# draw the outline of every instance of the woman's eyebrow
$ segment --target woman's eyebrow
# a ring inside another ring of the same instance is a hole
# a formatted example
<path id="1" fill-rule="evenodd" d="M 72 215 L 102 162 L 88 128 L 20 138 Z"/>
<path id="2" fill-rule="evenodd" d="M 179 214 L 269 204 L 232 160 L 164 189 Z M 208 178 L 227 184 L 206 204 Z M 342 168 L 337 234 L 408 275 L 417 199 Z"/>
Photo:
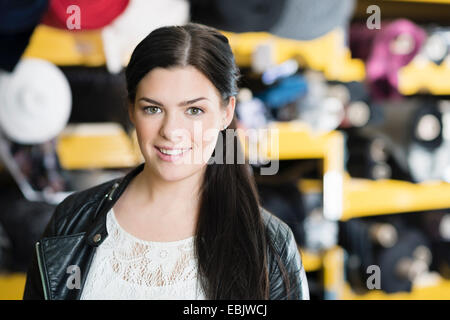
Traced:
<path id="1" fill-rule="evenodd" d="M 192 104 L 197 102 L 201 100 L 210 100 L 204 97 L 198 97 L 200 98 L 191 99 L 193 100 L 184 101 L 178 104 L 180 106 L 184 106 Z M 163 106 L 163 104 L 157 101 L 150 98 L 144 97 L 143 97 L 138 100 L 138 101 L 142 101 L 141 100 L 160 106 Z"/>

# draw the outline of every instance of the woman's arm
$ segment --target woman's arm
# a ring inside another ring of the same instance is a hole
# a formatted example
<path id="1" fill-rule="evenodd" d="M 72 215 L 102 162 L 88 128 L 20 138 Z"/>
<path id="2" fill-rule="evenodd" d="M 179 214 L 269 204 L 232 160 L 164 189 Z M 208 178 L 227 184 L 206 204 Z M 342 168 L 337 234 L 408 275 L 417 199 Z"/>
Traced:
<path id="1" fill-rule="evenodd" d="M 309 289 L 305 271 L 302 262 L 301 256 L 296 243 L 292 230 L 283 222 L 276 217 L 272 216 L 268 225 L 271 234 L 272 252 L 269 256 L 270 262 L 269 274 L 270 284 L 270 299 L 273 300 L 309 300 Z M 288 279 L 288 286 L 285 285 L 285 279 Z"/>

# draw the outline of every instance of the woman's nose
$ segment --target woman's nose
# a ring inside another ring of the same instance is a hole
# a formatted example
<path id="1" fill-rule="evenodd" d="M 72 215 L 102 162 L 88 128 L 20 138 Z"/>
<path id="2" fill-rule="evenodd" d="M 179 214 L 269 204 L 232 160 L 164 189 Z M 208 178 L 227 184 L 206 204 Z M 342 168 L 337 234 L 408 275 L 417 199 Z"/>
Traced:
<path id="1" fill-rule="evenodd" d="M 167 114 L 164 118 L 160 130 L 160 135 L 168 140 L 174 142 L 172 143 L 177 143 L 182 141 L 187 138 L 188 130 L 184 126 L 183 120 L 173 114 Z"/>

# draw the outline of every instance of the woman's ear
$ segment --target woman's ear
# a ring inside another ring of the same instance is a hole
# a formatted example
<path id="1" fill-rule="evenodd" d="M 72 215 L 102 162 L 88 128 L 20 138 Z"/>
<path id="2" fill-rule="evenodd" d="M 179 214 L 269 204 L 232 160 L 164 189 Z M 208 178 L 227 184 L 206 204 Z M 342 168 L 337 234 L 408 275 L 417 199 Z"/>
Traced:
<path id="1" fill-rule="evenodd" d="M 223 127 L 228 127 L 233 119 L 236 103 L 236 97 L 232 96 L 231 96 L 227 105 L 224 112 L 224 120 Z"/>
<path id="2" fill-rule="evenodd" d="M 130 102 L 128 102 L 128 112 L 129 118 L 132 124 L 135 126 L 134 111 L 134 105 Z"/>

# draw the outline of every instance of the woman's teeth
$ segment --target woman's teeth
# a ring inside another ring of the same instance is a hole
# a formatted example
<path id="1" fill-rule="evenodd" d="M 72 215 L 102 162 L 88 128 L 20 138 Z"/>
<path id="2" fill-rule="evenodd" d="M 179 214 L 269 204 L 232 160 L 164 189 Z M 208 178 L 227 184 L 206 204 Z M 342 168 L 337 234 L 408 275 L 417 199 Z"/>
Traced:
<path id="1" fill-rule="evenodd" d="M 186 149 L 172 149 L 172 150 L 157 148 L 163 153 L 169 155 L 178 155 L 188 150 Z"/>

